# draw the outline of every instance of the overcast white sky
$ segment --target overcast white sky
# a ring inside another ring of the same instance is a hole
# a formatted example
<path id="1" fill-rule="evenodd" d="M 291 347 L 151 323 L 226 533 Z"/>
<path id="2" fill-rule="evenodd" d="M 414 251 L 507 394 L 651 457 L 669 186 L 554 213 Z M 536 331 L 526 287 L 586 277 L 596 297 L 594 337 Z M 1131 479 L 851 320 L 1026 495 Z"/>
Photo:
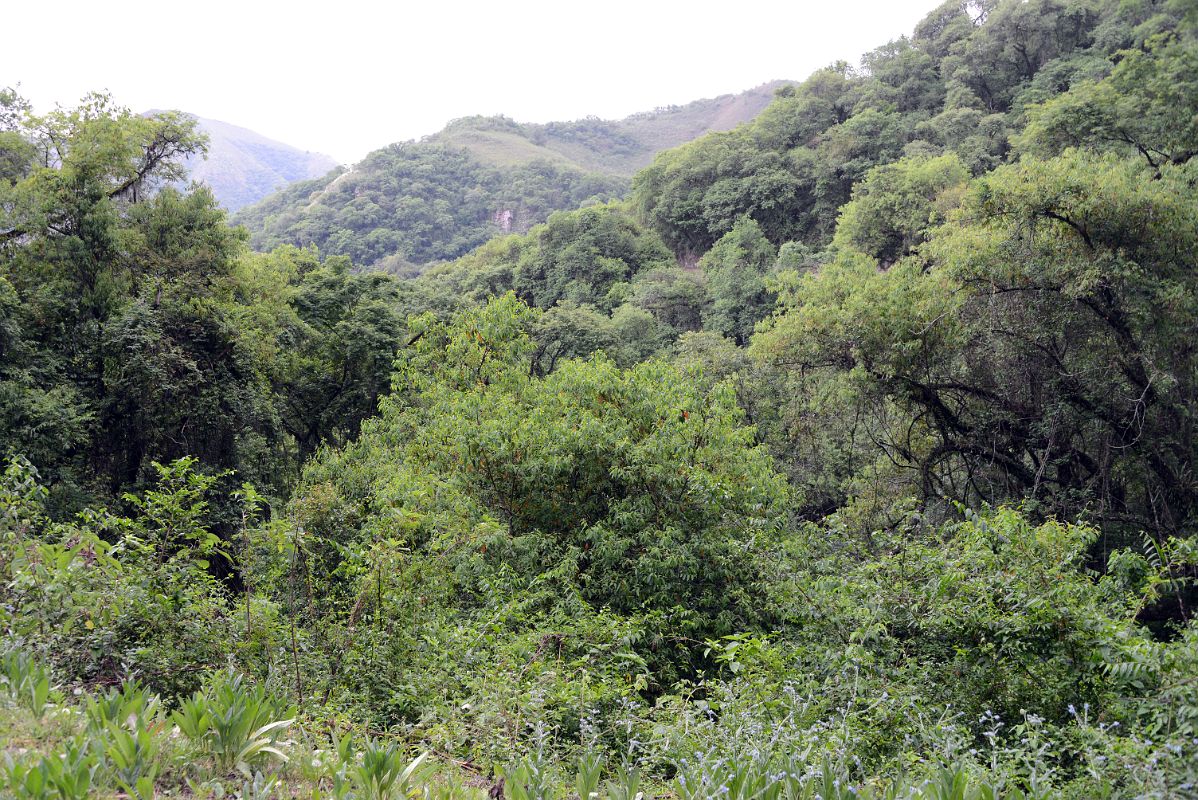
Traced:
<path id="1" fill-rule="evenodd" d="M 775 78 L 798 79 L 841 57 L 855 64 L 862 53 L 906 33 L 940 0 L 725 1 L 591 0 L 387 3 L 338 0 L 316 4 L 218 0 L 184 4 L 170 0 L 64 0 L 49 7 L 29 2 L 8 4 L 3 16 L 7 31 L 0 52 L 0 85 L 21 83 L 20 92 L 42 110 L 73 103 L 88 90 L 105 89 L 131 109 L 176 108 L 243 126 L 301 148 L 324 152 L 347 164 L 384 144 L 434 133 L 451 119 L 472 114 L 502 114 L 527 122 L 574 119 L 589 115 L 608 118 L 743 90 Z"/>

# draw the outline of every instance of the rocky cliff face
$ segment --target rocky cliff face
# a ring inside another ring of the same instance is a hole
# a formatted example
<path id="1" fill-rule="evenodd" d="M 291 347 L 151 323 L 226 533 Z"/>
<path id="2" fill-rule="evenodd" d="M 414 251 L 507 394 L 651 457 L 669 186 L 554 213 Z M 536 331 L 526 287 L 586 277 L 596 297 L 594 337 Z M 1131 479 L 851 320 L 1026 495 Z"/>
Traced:
<path id="1" fill-rule="evenodd" d="M 526 232 L 539 221 L 532 218 L 526 210 L 521 208 L 500 208 L 493 212 L 491 222 L 502 234 L 521 233 Z"/>
<path id="2" fill-rule="evenodd" d="M 492 219 L 492 223 L 501 230 L 505 234 L 512 232 L 512 225 L 514 217 L 514 212 L 510 209 L 501 209 L 494 212 Z"/>

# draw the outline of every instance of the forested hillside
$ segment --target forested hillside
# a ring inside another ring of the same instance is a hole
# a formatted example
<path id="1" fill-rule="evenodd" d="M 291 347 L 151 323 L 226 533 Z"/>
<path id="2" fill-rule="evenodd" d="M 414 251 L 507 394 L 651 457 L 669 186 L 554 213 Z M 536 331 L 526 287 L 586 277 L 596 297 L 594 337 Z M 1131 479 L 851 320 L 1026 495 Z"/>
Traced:
<path id="1" fill-rule="evenodd" d="M 1189 0 L 950 0 L 857 65 L 835 64 L 780 92 L 755 121 L 666 150 L 636 175 L 623 202 L 570 167 L 538 161 L 500 168 L 443 141 L 394 146 L 367 159 L 420 191 L 385 195 L 419 222 L 421 251 L 394 240 L 364 183 L 358 196 L 365 234 L 256 253 L 207 191 L 169 187 L 205 142 L 191 118 L 171 113 L 139 118 L 100 95 L 39 116 L 11 89 L 0 96 L 0 607 L 0 794 L 17 797 L 698 798 L 1186 798 L 1198 793 L 1198 451 L 1198 8 Z M 524 231 L 477 242 L 460 227 L 497 187 L 548 217 Z M 409 278 L 364 267 L 452 255 Z M 321 189 L 352 198 L 362 165 Z"/>
<path id="2" fill-rule="evenodd" d="M 713 130 L 725 130 L 751 119 L 768 105 L 778 84 L 767 84 L 747 92 L 655 110 L 615 121 L 593 119 L 543 124 L 521 124 L 504 117 L 471 117 L 452 121 L 443 131 L 417 142 L 398 143 L 373 152 L 348 171 L 293 185 L 235 217 L 251 232 L 251 244 L 261 251 L 281 244 L 316 245 L 327 254 L 350 256 L 359 265 L 404 274 L 415 273 L 421 265 L 459 257 L 500 233 L 525 232 L 533 225 L 544 221 L 551 212 L 619 198 L 627 194 L 632 173 L 649 163 L 655 154 Z"/>

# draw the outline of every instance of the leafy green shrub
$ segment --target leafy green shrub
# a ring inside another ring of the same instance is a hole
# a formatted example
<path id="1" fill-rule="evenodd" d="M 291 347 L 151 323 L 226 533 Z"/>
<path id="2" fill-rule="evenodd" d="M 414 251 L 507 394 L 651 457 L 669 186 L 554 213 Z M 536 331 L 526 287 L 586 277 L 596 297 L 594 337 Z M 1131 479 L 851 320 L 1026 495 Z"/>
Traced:
<path id="1" fill-rule="evenodd" d="M 360 753 L 354 752 L 349 736 L 335 741 L 334 748 L 340 759 L 334 775 L 334 794 L 339 798 L 351 798 L 355 800 L 403 800 L 419 796 L 420 782 L 423 775 L 423 768 L 428 754 L 424 753 L 413 759 L 409 759 L 404 750 L 396 743 L 385 745 L 374 739 L 368 739 Z"/>
<path id="2" fill-rule="evenodd" d="M 220 553 L 219 540 L 205 524 L 209 513 L 207 498 L 216 478 L 198 473 L 195 459 L 185 459 L 157 468 L 159 483 L 139 497 L 127 498 L 138 514 L 124 518 L 105 511 L 88 510 L 71 522 L 52 522 L 46 515 L 36 472 L 26 462 L 13 461 L 0 480 L 0 498 L 14 502 L 0 528 L 0 622 L 68 680 L 107 681 L 129 671 L 137 672 L 150 687 L 170 697 L 194 691 L 200 670 L 228 661 L 243 630 L 228 613 L 227 589 L 212 575 L 211 559 Z"/>
<path id="3" fill-rule="evenodd" d="M 607 800 L 637 800 L 641 795 L 641 774 L 640 767 L 634 762 L 626 759 L 617 766 L 611 778 L 604 783 Z"/>
<path id="4" fill-rule="evenodd" d="M 89 694 L 84 703 L 84 711 L 89 727 L 95 731 L 104 731 L 113 726 L 122 726 L 134 731 L 147 728 L 159 719 L 161 712 L 161 704 L 159 698 L 134 679 L 123 681 L 119 687 L 110 687 L 106 692 Z"/>
<path id="5" fill-rule="evenodd" d="M 0 680 L 3 680 L 6 692 L 18 705 L 27 710 L 40 720 L 43 716 L 49 703 L 51 692 L 50 673 L 44 666 L 34 661 L 28 653 L 19 649 L 12 649 L 0 657 Z"/>
<path id="6" fill-rule="evenodd" d="M 557 637 L 557 624 L 600 615 L 628 630 L 610 652 L 647 664 L 648 670 L 613 664 L 611 671 L 665 685 L 702 667 L 702 653 L 691 640 L 761 625 L 768 615 L 756 560 L 780 532 L 787 489 L 744 422 L 729 386 L 703 387 L 696 377 L 654 361 L 623 371 L 606 358 L 565 362 L 544 379 L 530 376 L 532 310 L 509 294 L 444 326 L 429 316 L 413 322 L 418 341 L 400 357 L 397 393 L 383 402 L 383 418 L 369 425 L 357 442 L 312 464 L 304 480 L 313 490 L 293 507 L 312 573 L 279 582 L 276 597 L 289 598 L 294 580 L 312 581 L 325 601 L 315 604 L 323 637 L 333 619 L 348 628 L 345 610 L 328 614 L 334 597 L 381 633 L 355 633 L 354 645 L 394 649 L 394 657 L 404 662 L 429 649 L 397 645 L 410 635 L 398 621 L 413 613 L 459 627 L 465 617 L 488 627 L 499 596 L 511 598 L 510 623 L 548 652 L 567 657 L 575 636 Z M 338 663 L 358 653 L 329 653 Z M 420 718 L 421 711 L 405 709 L 404 719 Z M 415 580 L 422 587 L 415 597 L 407 591 Z M 571 709 L 575 726 L 584 708 Z M 389 671 L 388 659 L 371 659 Z"/>
<path id="7" fill-rule="evenodd" d="M 75 740 L 64 745 L 61 752 L 49 754 L 36 761 L 24 762 L 15 759 L 9 754 L 5 755 L 4 779 L 7 785 L 7 793 L 18 800 L 84 800 L 91 797 L 92 782 L 99 765 L 97 755 L 90 750 L 86 740 Z"/>
<path id="8" fill-rule="evenodd" d="M 114 724 L 107 728 L 107 747 L 105 751 L 105 760 L 108 773 L 119 787 L 128 795 L 144 800 L 153 800 L 155 793 L 154 785 L 160 770 L 159 758 L 161 746 L 151 732 L 143 728 L 128 729 Z"/>
<path id="9" fill-rule="evenodd" d="M 288 758 L 279 748 L 280 738 L 294 721 L 295 708 L 269 694 L 265 687 L 248 685 L 244 676 L 230 669 L 212 674 L 210 681 L 204 689 L 183 702 L 171 717 L 182 733 L 201 751 L 213 758 L 221 770 L 228 771 L 235 768 L 251 778 L 251 766 L 269 756 L 285 762 Z"/>
<path id="10" fill-rule="evenodd" d="M 548 800 L 553 797 L 553 777 L 548 773 L 546 764 L 542 758 L 536 755 L 531 755 L 522 759 L 509 769 L 505 777 L 505 786 L 510 800 Z"/>
<path id="11" fill-rule="evenodd" d="M 580 800 L 587 800 L 597 793 L 600 786 L 600 779 L 604 765 L 603 755 L 593 749 L 588 749 L 579 759 L 575 787 Z"/>

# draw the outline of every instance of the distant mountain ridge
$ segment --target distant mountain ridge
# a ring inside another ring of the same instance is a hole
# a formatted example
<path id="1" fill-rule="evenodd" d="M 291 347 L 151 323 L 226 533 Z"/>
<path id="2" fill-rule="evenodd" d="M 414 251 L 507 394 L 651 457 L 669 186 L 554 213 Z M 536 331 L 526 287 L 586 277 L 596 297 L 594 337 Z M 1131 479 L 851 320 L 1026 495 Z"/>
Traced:
<path id="1" fill-rule="evenodd" d="M 778 88 L 790 82 L 776 81 L 742 92 L 636 114 L 620 120 L 583 119 L 568 122 L 520 123 L 503 116 L 473 116 L 452 121 L 441 131 L 417 141 L 399 142 L 372 152 L 352 168 L 295 183 L 236 214 L 234 221 L 249 228 L 253 247 L 264 250 L 283 244 L 316 245 L 327 255 L 347 255 L 358 265 L 409 273 L 428 263 L 457 258 L 498 234 L 526 231 L 554 211 L 625 197 L 633 174 L 649 164 L 657 153 L 711 132 L 731 129 L 756 117 L 773 99 Z"/>
<path id="2" fill-rule="evenodd" d="M 209 136 L 208 157 L 191 157 L 185 162 L 190 179 L 207 185 L 221 205 L 232 212 L 257 202 L 293 182 L 322 176 L 339 166 L 334 159 L 326 155 L 303 150 L 279 141 L 271 139 L 249 129 L 221 121 L 190 115 L 197 121 L 199 128 Z M 152 109 L 147 115 L 158 112 Z"/>

